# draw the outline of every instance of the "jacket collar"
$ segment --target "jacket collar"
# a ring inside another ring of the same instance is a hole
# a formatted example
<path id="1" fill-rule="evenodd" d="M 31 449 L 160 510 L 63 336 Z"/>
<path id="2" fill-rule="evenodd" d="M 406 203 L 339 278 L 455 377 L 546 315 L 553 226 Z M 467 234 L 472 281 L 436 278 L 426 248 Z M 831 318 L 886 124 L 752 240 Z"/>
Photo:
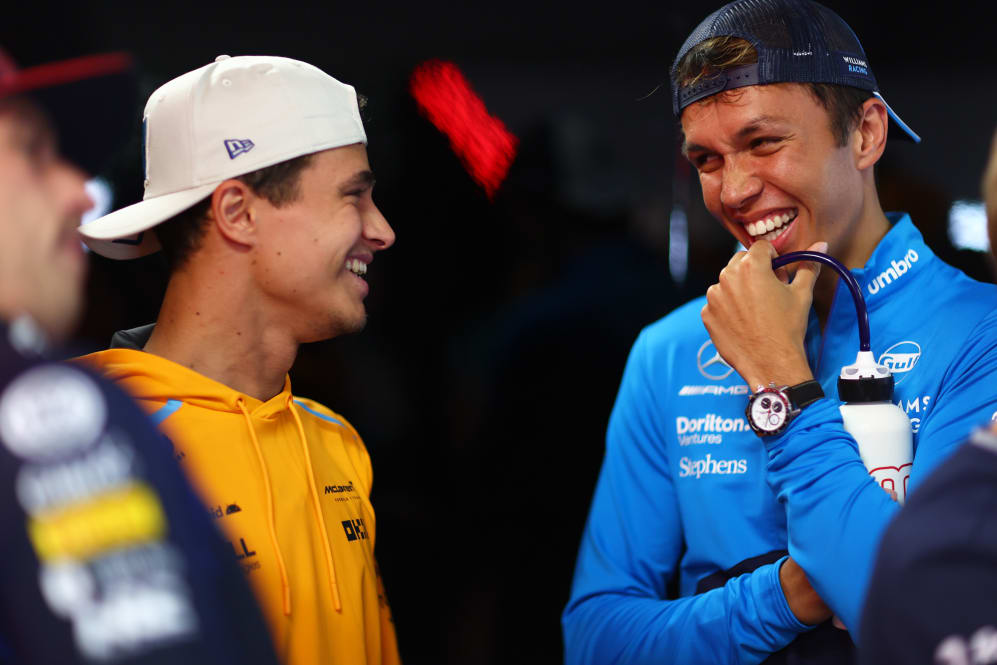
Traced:
<path id="1" fill-rule="evenodd" d="M 870 308 L 890 295 L 907 287 L 924 268 L 933 254 L 924 241 L 922 236 L 907 213 L 886 213 L 892 227 L 876 247 L 865 266 L 851 271 L 861 287 L 863 295 Z"/>

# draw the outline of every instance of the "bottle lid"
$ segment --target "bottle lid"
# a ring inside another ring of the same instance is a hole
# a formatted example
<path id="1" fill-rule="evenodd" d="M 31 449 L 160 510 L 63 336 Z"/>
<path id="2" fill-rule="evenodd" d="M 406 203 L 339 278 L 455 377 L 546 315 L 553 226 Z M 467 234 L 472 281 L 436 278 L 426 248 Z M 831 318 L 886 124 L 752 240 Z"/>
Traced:
<path id="1" fill-rule="evenodd" d="M 892 401 L 894 383 L 894 379 L 888 368 L 878 363 L 870 351 L 860 351 L 857 355 L 855 364 L 843 366 L 839 375 L 838 384 L 839 399 L 847 403 Z"/>
<path id="2" fill-rule="evenodd" d="M 838 382 L 838 394 L 841 401 L 847 403 L 880 402 L 892 402 L 894 383 L 894 377 L 890 373 L 883 377 L 862 377 L 854 379 L 839 377 Z"/>

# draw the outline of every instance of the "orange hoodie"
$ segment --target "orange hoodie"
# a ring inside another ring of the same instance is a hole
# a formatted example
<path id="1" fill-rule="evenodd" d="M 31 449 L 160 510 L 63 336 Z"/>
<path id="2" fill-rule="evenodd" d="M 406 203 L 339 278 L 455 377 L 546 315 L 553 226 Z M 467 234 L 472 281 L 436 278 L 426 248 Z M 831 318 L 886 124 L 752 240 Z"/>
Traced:
<path id="1" fill-rule="evenodd" d="M 373 475 L 369 456 L 356 430 L 342 417 L 313 401 L 292 395 L 288 377 L 282 392 L 264 403 L 163 358 L 137 350 L 116 348 L 82 357 L 81 361 L 99 370 L 133 395 L 174 443 L 176 457 L 228 539 L 257 596 L 270 627 L 278 655 L 287 665 L 342 664 L 391 664 L 399 662 L 393 623 L 374 556 L 375 520 L 369 497 Z"/>

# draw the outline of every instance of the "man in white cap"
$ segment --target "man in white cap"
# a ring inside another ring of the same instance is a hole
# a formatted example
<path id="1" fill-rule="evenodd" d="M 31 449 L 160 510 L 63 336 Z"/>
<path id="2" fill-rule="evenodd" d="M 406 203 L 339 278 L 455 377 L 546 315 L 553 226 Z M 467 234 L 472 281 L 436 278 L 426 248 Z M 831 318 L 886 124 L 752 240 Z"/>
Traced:
<path id="1" fill-rule="evenodd" d="M 271 665 L 277 662 L 259 610 L 229 551 L 171 457 L 170 446 L 122 391 L 82 368 L 54 361 L 50 344 L 67 338 L 82 308 L 86 260 L 75 229 L 91 201 L 85 189 L 86 171 L 97 171 L 124 141 L 128 104 L 134 93 L 129 58 L 122 54 L 97 55 L 20 69 L 0 50 L 0 296 L 0 560 L 0 662 L 37 663 L 229 663 Z"/>
<path id="2" fill-rule="evenodd" d="M 280 656 L 285 663 L 398 663 L 394 627 L 374 557 L 375 520 L 369 497 L 372 480 L 370 459 L 360 437 L 344 418 L 316 402 L 292 395 L 288 373 L 300 345 L 360 330 L 365 324 L 366 271 L 376 252 L 393 245 L 394 233 L 372 200 L 373 176 L 368 165 L 365 134 L 354 89 L 306 63 L 279 57 L 220 56 L 215 62 L 170 81 L 151 94 L 144 113 L 145 200 L 80 228 L 91 249 L 111 258 L 132 258 L 163 248 L 172 273 L 156 325 L 117 337 L 127 348 L 115 348 L 83 358 L 134 394 L 175 444 L 175 457 L 193 480 L 256 591 Z"/>

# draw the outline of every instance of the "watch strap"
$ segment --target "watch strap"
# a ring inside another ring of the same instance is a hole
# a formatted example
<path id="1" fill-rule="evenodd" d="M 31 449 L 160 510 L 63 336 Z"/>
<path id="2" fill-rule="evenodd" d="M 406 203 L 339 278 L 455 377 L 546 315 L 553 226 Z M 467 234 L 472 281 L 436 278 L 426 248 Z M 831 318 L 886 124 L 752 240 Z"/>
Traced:
<path id="1" fill-rule="evenodd" d="M 799 384 L 785 388 L 784 391 L 794 408 L 794 410 L 799 410 L 826 396 L 825 395 L 819 382 L 815 380 L 809 380 Z"/>

